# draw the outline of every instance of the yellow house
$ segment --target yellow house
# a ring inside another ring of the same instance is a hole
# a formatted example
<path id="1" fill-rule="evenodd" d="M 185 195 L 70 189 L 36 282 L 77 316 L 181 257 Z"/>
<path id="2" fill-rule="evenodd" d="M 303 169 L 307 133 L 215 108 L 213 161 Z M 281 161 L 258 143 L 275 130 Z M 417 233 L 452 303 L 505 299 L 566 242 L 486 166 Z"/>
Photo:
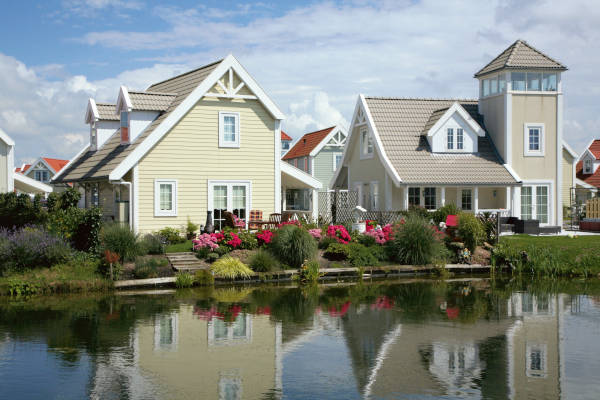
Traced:
<path id="1" fill-rule="evenodd" d="M 230 55 L 224 59 L 152 85 L 146 91 L 137 91 L 121 86 L 116 104 L 96 103 L 94 99 L 89 99 L 85 120 L 90 126 L 90 143 L 59 173 L 53 178 L 53 182 L 74 182 L 84 195 L 85 206 L 101 206 L 105 218 L 128 223 L 135 231 L 150 232 L 167 226 L 180 227 L 189 219 L 197 223 L 203 223 L 211 211 L 217 230 L 223 225 L 223 212 L 228 211 L 247 221 L 251 210 L 261 210 L 264 216 L 281 211 L 281 181 L 292 180 L 309 188 L 319 188 L 320 184 L 309 175 L 293 167 L 281 165 L 281 125 L 284 115 L 234 56 Z"/>

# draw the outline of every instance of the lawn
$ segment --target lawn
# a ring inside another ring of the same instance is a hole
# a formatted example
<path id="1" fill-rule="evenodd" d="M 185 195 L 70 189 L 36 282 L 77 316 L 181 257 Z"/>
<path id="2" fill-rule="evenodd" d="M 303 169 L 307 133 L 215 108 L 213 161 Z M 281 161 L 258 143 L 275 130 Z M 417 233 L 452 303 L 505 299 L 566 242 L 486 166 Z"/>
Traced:
<path id="1" fill-rule="evenodd" d="M 501 237 L 501 242 L 513 245 L 523 249 L 531 245 L 540 246 L 549 248 L 560 251 L 561 259 L 570 260 L 574 259 L 581 255 L 588 254 L 598 253 L 600 249 L 600 235 L 579 236 L 575 238 L 571 238 L 567 236 L 541 236 L 519 235 L 505 236 Z"/>
<path id="2" fill-rule="evenodd" d="M 184 242 L 176 244 L 171 244 L 166 247 L 166 253 L 188 252 L 192 251 L 192 240 L 188 240 Z"/>

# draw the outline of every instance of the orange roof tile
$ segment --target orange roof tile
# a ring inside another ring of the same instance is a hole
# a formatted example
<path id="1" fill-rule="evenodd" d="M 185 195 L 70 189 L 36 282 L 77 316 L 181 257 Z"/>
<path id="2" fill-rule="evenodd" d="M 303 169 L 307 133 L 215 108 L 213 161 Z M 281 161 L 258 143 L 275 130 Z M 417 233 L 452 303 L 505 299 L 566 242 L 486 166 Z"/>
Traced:
<path id="1" fill-rule="evenodd" d="M 69 160 L 58 159 L 50 158 L 43 157 L 43 158 L 54 171 L 55 173 L 60 171 L 69 161 Z"/>
<path id="2" fill-rule="evenodd" d="M 583 174 L 583 162 L 579 161 L 576 166 L 576 177 L 581 180 L 595 187 L 600 188 L 600 168 L 597 168 L 593 174 Z"/>
<path id="3" fill-rule="evenodd" d="M 600 160 L 600 139 L 597 139 L 593 141 L 589 147 L 590 152 L 595 156 L 597 160 Z"/>
<path id="4" fill-rule="evenodd" d="M 285 155 L 282 160 L 285 160 L 300 157 L 308 156 L 313 149 L 336 127 L 334 126 L 321 130 L 305 134 Z"/>
<path id="5" fill-rule="evenodd" d="M 281 140 L 288 141 L 292 141 L 293 139 L 282 130 L 281 133 Z"/>

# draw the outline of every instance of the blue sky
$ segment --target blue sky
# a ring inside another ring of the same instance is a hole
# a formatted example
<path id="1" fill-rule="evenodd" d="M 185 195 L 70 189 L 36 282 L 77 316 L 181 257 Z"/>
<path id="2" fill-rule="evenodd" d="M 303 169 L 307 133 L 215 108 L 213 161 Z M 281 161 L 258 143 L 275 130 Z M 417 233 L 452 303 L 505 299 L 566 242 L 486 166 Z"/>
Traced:
<path id="1" fill-rule="evenodd" d="M 411 97 L 477 97 L 477 86 L 472 74 L 519 37 L 567 65 L 570 69 L 564 76 L 565 106 L 565 138 L 579 152 L 593 136 L 600 137 L 599 84 L 596 69 L 600 59 L 600 8 L 591 0 L 521 2 L 514 0 L 471 1 L 397 0 L 235 2 L 231 1 L 186 1 L 168 2 L 133 0 L 55 0 L 36 3 L 28 1 L 5 2 L 0 20 L 0 127 L 17 141 L 16 163 L 33 160 L 39 155 L 70 158 L 88 141 L 88 130 L 83 120 L 87 97 L 115 102 L 120 84 L 142 90 L 152 83 L 205 64 L 233 53 L 287 115 L 283 128 L 295 137 L 305 132 L 338 123 L 348 124 L 358 94 Z"/>

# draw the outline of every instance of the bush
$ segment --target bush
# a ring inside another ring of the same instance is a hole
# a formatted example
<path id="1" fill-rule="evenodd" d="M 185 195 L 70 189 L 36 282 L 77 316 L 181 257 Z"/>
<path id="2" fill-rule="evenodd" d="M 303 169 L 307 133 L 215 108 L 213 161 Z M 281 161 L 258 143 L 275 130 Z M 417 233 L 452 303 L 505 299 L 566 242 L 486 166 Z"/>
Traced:
<path id="1" fill-rule="evenodd" d="M 265 250 L 259 249 L 250 259 L 249 264 L 252 270 L 256 272 L 270 272 L 274 270 L 279 269 L 279 263 L 277 260 L 272 254 Z"/>
<path id="2" fill-rule="evenodd" d="M 183 237 L 182 238 L 181 233 L 178 229 L 170 227 L 166 227 L 162 229 L 157 233 L 169 244 L 173 244 L 184 243 L 187 239 Z"/>
<path id="3" fill-rule="evenodd" d="M 316 261 L 311 261 L 301 266 L 299 273 L 299 278 L 301 283 L 306 284 L 314 283 L 318 282 L 320 276 L 323 276 L 320 272 L 320 264 Z"/>
<path id="4" fill-rule="evenodd" d="M 238 259 L 228 256 L 220 258 L 211 265 L 211 270 L 215 277 L 226 278 L 230 279 L 243 278 L 247 278 L 253 275 L 253 271 L 251 269 Z"/>
<path id="5" fill-rule="evenodd" d="M 337 239 L 332 237 L 326 236 L 319 241 L 318 246 L 319 249 L 327 249 L 331 244 L 338 243 Z"/>
<path id="6" fill-rule="evenodd" d="M 408 209 L 407 216 L 418 216 L 427 220 L 428 221 L 430 220 L 431 216 L 428 210 L 421 206 L 411 205 Z"/>
<path id="7" fill-rule="evenodd" d="M 213 249 L 213 253 L 215 253 L 221 257 L 229 253 L 232 250 L 227 246 L 220 246 L 217 248 Z"/>
<path id="8" fill-rule="evenodd" d="M 39 225 L 44 223 L 48 215 L 41 205 L 41 195 L 36 195 L 33 200 L 26 194 L 17 194 L 13 192 L 0 193 L 0 227 L 4 227 L 9 229 L 18 228 L 28 225 Z"/>
<path id="9" fill-rule="evenodd" d="M 194 237 L 193 236 L 198 229 L 199 227 L 199 225 L 192 222 L 188 216 L 186 227 L 186 234 L 188 238 Z"/>
<path id="10" fill-rule="evenodd" d="M 168 263 L 168 259 L 163 258 L 148 257 L 150 258 L 138 258 L 135 263 L 135 268 L 133 273 L 135 277 L 139 279 L 154 278 L 159 276 L 158 268 L 165 267 Z"/>
<path id="11" fill-rule="evenodd" d="M 285 225 L 276 232 L 270 246 L 274 254 L 285 264 L 295 268 L 300 268 L 306 260 L 313 260 L 317 251 L 317 244 L 313 237 L 306 231 L 294 225 Z"/>
<path id="12" fill-rule="evenodd" d="M 193 286 L 195 278 L 192 274 L 184 272 L 181 272 L 176 274 L 176 279 L 175 284 L 177 288 L 188 288 Z"/>
<path id="13" fill-rule="evenodd" d="M 128 226 L 115 223 L 105 225 L 101 233 L 101 242 L 104 250 L 109 250 L 119 255 L 120 259 L 123 261 L 133 261 L 138 256 L 143 254 L 144 249 L 139 240 L 138 235 L 131 231 Z"/>
<path id="14" fill-rule="evenodd" d="M 348 245 L 349 249 L 349 253 L 348 258 L 351 266 L 356 267 L 369 266 L 373 266 L 378 264 L 378 260 L 371 250 L 363 245 L 358 243 L 353 243 Z"/>
<path id="15" fill-rule="evenodd" d="M 461 211 L 454 203 L 449 203 L 440 208 L 433 212 L 431 216 L 435 224 L 439 226 L 440 223 L 446 221 L 448 215 L 459 215 Z"/>
<path id="16" fill-rule="evenodd" d="M 24 227 L 11 232 L 5 228 L 0 229 L 0 274 L 10 271 L 20 272 L 27 269 L 46 267 L 65 262 L 71 258 L 73 254 L 72 250 L 68 243 L 63 239 L 39 227 Z"/>
<path id="17" fill-rule="evenodd" d="M 323 255 L 326 258 L 332 261 L 340 261 L 348 259 L 350 254 L 350 250 L 349 245 L 341 244 L 336 242 L 329 245 Z"/>
<path id="18" fill-rule="evenodd" d="M 243 230 L 239 232 L 238 231 L 237 235 L 241 241 L 242 242 L 240 247 L 243 249 L 249 250 L 253 250 L 257 248 L 258 248 L 258 240 L 255 234 L 250 232 L 251 231 L 245 231 Z"/>
<path id="19" fill-rule="evenodd" d="M 70 241 L 71 245 L 76 249 L 82 251 L 96 252 L 99 250 L 100 238 L 100 231 L 102 227 L 102 215 L 101 210 L 97 207 L 86 209 L 71 208 L 67 209 L 59 209 L 51 213 L 48 218 L 47 225 L 48 230 Z"/>
<path id="20" fill-rule="evenodd" d="M 464 242 L 466 247 L 472 252 L 474 252 L 476 247 L 481 244 L 485 237 L 485 232 L 483 226 L 475 215 L 468 213 L 460 213 L 458 220 L 458 227 L 457 232 L 462 241 Z"/>
<path id="21" fill-rule="evenodd" d="M 402 264 L 417 265 L 423 265 L 431 263 L 442 250 L 443 245 L 437 236 L 436 230 L 422 217 L 414 214 L 407 217 L 404 224 L 400 224 L 394 234 L 394 239 L 390 242 L 394 259 Z"/>
<path id="22" fill-rule="evenodd" d="M 362 244 L 364 246 L 368 247 L 373 246 L 376 244 L 376 240 L 374 236 L 372 235 L 362 234 L 358 236 L 358 243 Z"/>
<path id="23" fill-rule="evenodd" d="M 220 255 L 216 253 L 212 252 L 213 253 L 209 253 L 206 257 L 206 261 L 209 263 L 213 263 L 217 260 L 219 259 Z"/>
<path id="24" fill-rule="evenodd" d="M 142 244 L 147 254 L 158 255 L 165 254 L 165 249 L 166 247 L 162 240 L 161 236 L 157 234 L 146 234 L 142 240 Z"/>

